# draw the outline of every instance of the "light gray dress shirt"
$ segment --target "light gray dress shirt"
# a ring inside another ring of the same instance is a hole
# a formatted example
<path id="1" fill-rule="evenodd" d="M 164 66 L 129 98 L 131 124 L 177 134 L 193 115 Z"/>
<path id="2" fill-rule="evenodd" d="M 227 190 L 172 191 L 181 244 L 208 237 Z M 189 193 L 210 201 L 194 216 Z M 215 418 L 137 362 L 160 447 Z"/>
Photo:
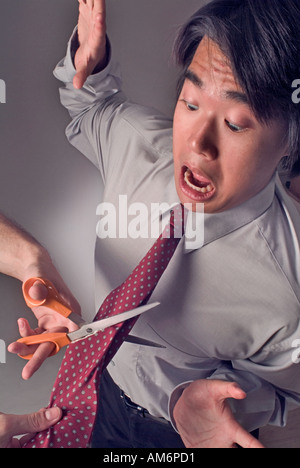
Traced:
<path id="1" fill-rule="evenodd" d="M 231 402 L 238 420 L 250 431 L 268 423 L 282 425 L 286 423 L 287 410 L 300 404 L 300 366 L 292 362 L 295 351 L 295 340 L 300 339 L 300 294 L 299 215 L 276 176 L 262 192 L 242 205 L 222 213 L 204 215 L 204 245 L 200 248 L 186 248 L 186 239 L 182 240 L 151 298 L 162 305 L 140 318 L 134 328 L 134 334 L 164 345 L 164 349 L 153 348 L 126 343 L 122 346 L 108 369 L 114 380 L 134 402 L 146 408 L 153 415 L 170 419 L 169 408 L 176 400 L 178 391 L 185 383 L 200 379 L 219 379 L 238 382 L 248 395 L 244 401 Z M 174 185 L 172 151 L 172 122 L 152 109 L 142 107 L 127 100 L 120 90 L 121 84 L 118 68 L 111 60 L 105 70 L 89 78 L 83 90 L 75 90 L 71 82 L 75 73 L 71 57 L 71 41 L 65 59 L 58 64 L 54 75 L 65 84 L 60 91 L 62 103 L 69 110 L 72 120 L 66 131 L 70 143 L 88 157 L 100 172 L 103 186 L 103 202 L 112 203 L 119 217 L 120 194 L 127 196 L 128 205 L 143 202 L 150 209 L 153 203 L 177 203 L 178 199 Z M 101 239 L 97 236 L 95 255 L 95 273 L 96 309 L 100 306 L 106 295 L 129 275 L 154 242 L 153 238 L 113 238 Z"/>

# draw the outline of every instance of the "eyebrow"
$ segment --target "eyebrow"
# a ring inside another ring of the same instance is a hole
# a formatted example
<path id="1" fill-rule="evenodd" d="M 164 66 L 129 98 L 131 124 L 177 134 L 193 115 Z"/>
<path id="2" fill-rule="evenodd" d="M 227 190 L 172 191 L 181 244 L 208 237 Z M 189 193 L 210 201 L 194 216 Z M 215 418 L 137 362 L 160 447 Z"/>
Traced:
<path id="1" fill-rule="evenodd" d="M 246 94 L 238 91 L 231 91 L 229 90 L 224 92 L 225 99 L 232 100 L 239 103 L 243 103 L 244 104 L 249 105 L 249 101 Z M 188 69 L 187 70 L 184 76 L 186 80 L 190 81 L 193 84 L 200 89 L 204 87 L 204 83 L 203 82 L 192 70 Z"/>

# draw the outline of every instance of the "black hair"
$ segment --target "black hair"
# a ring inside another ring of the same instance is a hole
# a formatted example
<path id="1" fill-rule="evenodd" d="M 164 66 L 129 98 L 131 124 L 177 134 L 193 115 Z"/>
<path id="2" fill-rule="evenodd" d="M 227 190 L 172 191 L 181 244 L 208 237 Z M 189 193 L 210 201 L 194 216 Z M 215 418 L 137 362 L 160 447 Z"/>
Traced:
<path id="1" fill-rule="evenodd" d="M 247 96 L 250 106 L 259 121 L 267 123 L 271 118 L 282 118 L 286 126 L 286 141 L 289 147 L 289 156 L 284 159 L 285 168 L 293 175 L 300 174 L 300 104 L 295 104 L 292 99 L 292 84 L 294 80 L 300 78 L 300 0 L 213 0 L 195 13 L 179 31 L 174 47 L 176 61 L 182 68 L 182 74 L 178 84 L 180 90 L 183 84 L 185 74 L 203 37 L 207 36 L 217 44 L 230 62 L 235 77 Z"/>

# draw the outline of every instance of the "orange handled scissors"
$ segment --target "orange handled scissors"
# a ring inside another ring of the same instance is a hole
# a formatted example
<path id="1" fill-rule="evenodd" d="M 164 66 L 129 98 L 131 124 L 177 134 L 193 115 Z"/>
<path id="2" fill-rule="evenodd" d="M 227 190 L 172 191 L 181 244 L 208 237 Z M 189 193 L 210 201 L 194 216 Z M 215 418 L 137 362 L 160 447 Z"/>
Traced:
<path id="1" fill-rule="evenodd" d="M 26 304 L 31 308 L 41 306 L 45 306 L 57 312 L 61 315 L 68 318 L 78 324 L 80 328 L 74 332 L 66 333 L 46 333 L 25 337 L 18 340 L 18 342 L 28 345 L 36 345 L 48 342 L 53 343 L 55 347 L 50 356 L 58 353 L 62 347 L 67 346 L 71 343 L 87 338 L 87 337 L 114 325 L 124 322 L 129 319 L 141 314 L 159 305 L 159 302 L 157 302 L 136 308 L 102 320 L 90 323 L 86 323 L 81 317 L 70 309 L 63 300 L 51 282 L 42 278 L 31 278 L 24 283 L 22 288 Z M 32 299 L 29 295 L 29 290 L 37 281 L 47 287 L 48 293 L 47 297 L 43 300 L 38 300 Z M 151 341 L 129 335 L 125 341 L 127 341 L 143 345 L 165 348 L 164 347 Z M 30 354 L 25 356 L 18 355 L 24 359 L 30 360 L 34 355 Z"/>
<path id="2" fill-rule="evenodd" d="M 57 312 L 64 317 L 68 318 L 79 326 L 80 326 L 86 323 L 79 314 L 73 312 L 70 308 L 61 297 L 56 289 L 52 283 L 48 280 L 43 278 L 37 277 L 32 277 L 23 283 L 22 288 L 24 298 L 27 306 L 31 308 L 36 307 L 45 306 L 52 310 Z M 29 293 L 30 289 L 36 282 L 40 283 L 47 288 L 47 295 L 45 299 L 41 300 L 32 298 Z"/>

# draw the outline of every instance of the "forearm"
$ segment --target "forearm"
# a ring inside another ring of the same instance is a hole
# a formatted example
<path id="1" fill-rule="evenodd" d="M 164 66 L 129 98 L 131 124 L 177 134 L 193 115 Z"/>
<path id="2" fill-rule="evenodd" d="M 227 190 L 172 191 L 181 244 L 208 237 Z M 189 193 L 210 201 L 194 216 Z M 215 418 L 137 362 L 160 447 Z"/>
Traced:
<path id="1" fill-rule="evenodd" d="M 18 279 L 23 282 L 28 275 L 28 272 L 32 269 L 34 265 L 38 265 L 42 263 L 51 263 L 51 260 L 47 252 L 31 235 L 15 224 L 10 220 L 0 213 L 0 272 Z"/>
<path id="2" fill-rule="evenodd" d="M 55 77 L 64 83 L 65 86 L 60 89 L 60 97 L 62 105 L 67 109 L 72 119 L 66 130 L 66 135 L 70 143 L 74 146 L 92 162 L 101 172 L 104 178 L 104 169 L 102 166 L 102 156 L 101 151 L 105 143 L 104 141 L 105 135 L 110 135 L 105 130 L 105 126 L 110 124 L 112 114 L 107 111 L 107 115 L 103 119 L 103 114 L 107 108 L 108 99 L 118 94 L 122 86 L 119 68 L 117 64 L 111 61 L 109 52 L 107 67 L 101 72 L 90 76 L 86 81 L 85 85 L 80 89 L 76 89 L 72 84 L 73 79 L 76 72 L 72 58 L 72 51 L 76 49 L 76 30 L 68 44 L 67 53 L 65 59 L 59 62 L 54 72 Z M 73 44 L 75 37 L 75 47 Z"/>

